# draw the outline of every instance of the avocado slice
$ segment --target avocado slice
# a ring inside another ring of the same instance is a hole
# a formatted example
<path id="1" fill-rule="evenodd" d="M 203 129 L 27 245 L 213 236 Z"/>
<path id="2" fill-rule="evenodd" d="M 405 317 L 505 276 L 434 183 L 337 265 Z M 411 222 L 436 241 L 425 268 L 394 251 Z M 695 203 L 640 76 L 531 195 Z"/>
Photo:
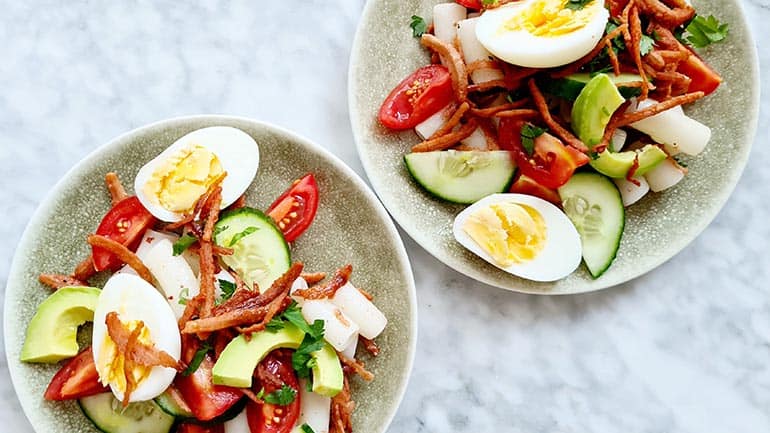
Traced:
<path id="1" fill-rule="evenodd" d="M 635 172 L 635 176 L 643 175 L 655 167 L 667 158 L 666 152 L 654 145 L 649 144 L 636 151 L 631 150 L 616 153 L 606 150 L 599 154 L 597 158 L 590 161 L 590 165 L 599 172 L 611 178 L 625 178 L 633 165 L 635 159 L 638 155 L 639 166 Z"/>
<path id="2" fill-rule="evenodd" d="M 54 363 L 77 355 L 79 349 L 77 341 L 77 330 L 79 326 L 88 321 L 92 321 L 95 308 L 101 291 L 95 287 L 62 287 L 41 303 L 27 328 L 26 336 L 20 358 L 24 362 Z"/>
<path id="3" fill-rule="evenodd" d="M 212 371 L 214 384 L 242 388 L 251 387 L 253 373 L 258 363 L 273 350 L 281 348 L 297 349 L 303 340 L 304 332 L 292 324 L 286 323 L 284 327 L 276 332 L 264 331 L 253 333 L 249 341 L 241 335 L 232 340 L 226 347 L 215 364 Z M 343 374 L 339 359 L 335 351 L 328 343 L 322 349 L 311 354 L 316 360 L 316 365 L 312 368 L 313 376 L 313 392 L 330 397 L 334 396 L 341 391 L 343 384 Z"/>
<path id="4" fill-rule="evenodd" d="M 575 73 L 564 78 L 558 79 L 543 80 L 543 83 L 538 82 L 544 92 L 571 101 L 575 101 L 580 93 L 589 81 L 593 78 L 593 74 L 587 73 Z M 628 83 L 637 83 L 642 81 L 642 77 L 638 74 L 622 73 L 619 75 L 610 74 L 609 77 L 616 86 L 621 95 L 626 99 L 641 95 L 641 88 L 636 85 L 628 85 Z"/>
<path id="5" fill-rule="evenodd" d="M 615 85 L 607 74 L 596 74 L 585 86 L 576 99 L 572 111 L 572 127 L 577 135 L 590 149 L 601 142 L 607 125 L 612 115 L 625 101 Z"/>

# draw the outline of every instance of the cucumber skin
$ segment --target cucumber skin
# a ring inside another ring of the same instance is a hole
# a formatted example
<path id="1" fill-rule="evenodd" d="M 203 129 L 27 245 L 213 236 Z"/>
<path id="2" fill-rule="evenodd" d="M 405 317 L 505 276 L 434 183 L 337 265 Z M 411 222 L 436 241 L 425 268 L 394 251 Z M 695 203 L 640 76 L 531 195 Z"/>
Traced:
<path id="1" fill-rule="evenodd" d="M 418 178 L 412 170 L 412 168 L 407 159 L 408 154 L 403 156 L 404 163 L 410 175 L 415 182 L 424 190 L 429 193 L 433 197 L 442 201 L 456 204 L 460 204 L 465 205 L 472 204 L 476 201 L 471 202 L 467 202 L 451 200 L 446 198 L 439 193 L 437 193 L 421 183 Z M 507 192 L 513 184 L 516 177 L 516 173 L 518 168 L 515 167 L 510 177 L 502 190 L 497 192 L 500 193 Z"/>
<path id="2" fill-rule="evenodd" d="M 614 261 L 620 248 L 620 243 L 621 243 L 626 222 L 625 213 L 625 208 L 622 203 L 622 197 L 616 185 L 607 177 L 602 174 L 592 171 L 581 171 L 572 176 L 598 176 L 609 182 L 617 192 L 621 211 L 622 218 L 619 230 L 620 234 L 614 246 L 614 250 L 610 257 L 608 256 L 607 264 L 602 268 L 594 272 L 586 265 L 586 267 L 593 279 L 597 279 L 603 275 L 610 267 Z"/>
<path id="3" fill-rule="evenodd" d="M 78 406 L 81 410 L 84 415 L 92 424 L 96 429 L 104 433 L 113 433 L 115 432 L 108 431 L 103 428 L 89 415 L 89 411 L 84 406 L 84 404 L 81 400 L 83 399 L 78 399 L 77 402 Z M 174 430 L 176 424 L 176 420 L 174 419 L 169 426 L 168 430 L 165 431 L 159 430 L 159 432 L 168 433 Z M 174 418 L 162 410 L 158 404 L 153 401 L 155 400 L 150 400 L 151 404 L 155 404 L 157 410 L 162 414 Z M 112 396 L 111 392 L 110 394 L 111 398 Z M 89 397 L 95 397 L 94 395 Z M 97 396 L 101 394 L 97 394 Z"/>

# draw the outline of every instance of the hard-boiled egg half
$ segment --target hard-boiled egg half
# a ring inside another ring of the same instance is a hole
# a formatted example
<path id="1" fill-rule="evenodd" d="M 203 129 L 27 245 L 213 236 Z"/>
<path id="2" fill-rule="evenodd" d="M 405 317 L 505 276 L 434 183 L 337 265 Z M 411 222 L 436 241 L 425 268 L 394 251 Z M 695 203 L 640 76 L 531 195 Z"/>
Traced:
<path id="1" fill-rule="evenodd" d="M 140 321 L 145 325 L 139 336 L 139 341 L 163 351 L 178 361 L 180 356 L 181 342 L 175 315 L 166 299 L 150 284 L 138 276 L 129 274 L 115 274 L 106 283 L 100 295 L 94 314 L 92 344 L 95 364 L 101 382 L 109 386 L 117 399 L 122 401 L 126 390 L 126 381 L 124 369 L 125 358 L 109 335 L 106 324 L 106 318 L 109 313 L 116 312 L 120 321 L 130 329 L 136 329 Z M 159 366 L 147 367 L 137 365 L 131 372 L 137 384 L 136 389 L 130 395 L 129 402 L 150 400 L 164 392 L 172 382 L 176 374 L 176 369 Z"/>
<path id="2" fill-rule="evenodd" d="M 590 52 L 602 38 L 609 18 L 609 12 L 604 6 L 604 0 L 594 0 L 582 6 L 578 6 L 566 0 L 526 0 L 512 3 L 499 8 L 488 10 L 479 17 L 476 28 L 476 35 L 481 44 L 489 51 L 502 60 L 518 66 L 537 68 L 547 68 L 560 66 L 576 61 Z"/>
<path id="3" fill-rule="evenodd" d="M 514 275 L 534 281 L 555 281 L 572 273 L 580 264 L 582 252 L 581 240 L 575 227 L 564 213 L 551 203 L 533 196 L 518 194 L 494 194 L 483 199 L 468 207 L 456 217 L 453 227 L 454 236 L 461 245 L 495 266 Z"/>
<path id="4" fill-rule="evenodd" d="M 259 162 L 259 148 L 253 138 L 241 130 L 231 127 L 217 126 L 196 130 L 180 138 L 160 154 L 141 168 L 135 179 L 135 191 L 140 201 L 154 216 L 163 221 L 172 222 L 181 220 L 184 215 L 192 211 L 196 201 L 216 179 L 226 172 L 226 176 L 222 183 L 222 208 L 229 206 L 243 194 L 255 177 Z"/>

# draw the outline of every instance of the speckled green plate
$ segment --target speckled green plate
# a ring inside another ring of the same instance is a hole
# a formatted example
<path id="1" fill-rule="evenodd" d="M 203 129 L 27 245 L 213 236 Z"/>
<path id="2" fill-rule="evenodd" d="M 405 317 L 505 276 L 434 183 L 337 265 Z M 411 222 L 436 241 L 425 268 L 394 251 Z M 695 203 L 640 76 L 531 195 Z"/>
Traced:
<path id="1" fill-rule="evenodd" d="M 627 224 L 617 258 L 611 268 L 599 279 L 593 280 L 583 266 L 570 276 L 554 283 L 537 283 L 518 278 L 499 270 L 463 248 L 452 236 L 452 220 L 464 207 L 441 202 L 428 195 L 409 176 L 402 158 L 419 139 L 414 132 L 392 133 L 376 122 L 377 112 L 383 100 L 393 87 L 414 70 L 429 63 L 429 58 L 412 34 L 408 24 L 412 15 L 432 17 L 432 7 L 442 0 L 369 0 L 365 8 L 352 51 L 349 75 L 349 99 L 351 120 L 359 155 L 372 186 L 392 216 L 411 237 L 436 258 L 458 271 L 481 282 L 513 291 L 540 294 L 571 294 L 597 290 L 623 283 L 655 268 L 682 250 L 713 220 L 734 188 L 746 163 L 756 128 L 759 96 L 758 67 L 755 46 L 744 18 L 740 2 L 735 0 L 694 0 L 699 14 L 714 14 L 731 27 L 727 41 L 704 51 L 703 56 L 723 75 L 724 83 L 714 94 L 688 108 L 689 114 L 712 128 L 713 136 L 705 152 L 688 160 L 690 174 L 677 187 L 660 194 L 650 194 L 627 211 Z"/>
<path id="2" fill-rule="evenodd" d="M 364 359 L 376 377 L 372 383 L 362 383 L 357 377 L 352 383 L 354 399 L 357 404 L 353 419 L 355 432 L 385 432 L 403 395 L 412 364 L 416 340 L 416 302 L 413 278 L 404 247 L 393 224 L 373 194 L 355 173 L 327 151 L 287 131 L 248 119 L 214 116 L 199 116 L 168 120 L 135 130 L 119 137 L 94 152 L 70 171 L 58 184 L 36 212 L 18 245 L 7 286 L 4 316 L 6 349 L 11 377 L 25 413 L 38 433 L 97 432 L 74 402 L 48 402 L 43 399 L 44 390 L 57 369 L 57 365 L 25 364 L 18 361 L 27 325 L 38 306 L 51 292 L 36 281 L 40 272 L 69 272 L 88 253 L 84 236 L 93 231 L 109 206 L 109 198 L 103 184 L 103 175 L 109 171 L 117 171 L 129 186 L 139 168 L 180 136 L 199 128 L 216 125 L 229 125 L 247 132 L 260 144 L 261 162 L 257 177 L 247 193 L 247 204 L 264 209 L 295 179 L 308 172 L 315 173 L 320 192 L 320 206 L 313 226 L 292 246 L 293 259 L 303 261 L 308 269 L 314 271 L 331 271 L 346 263 L 353 263 L 353 281 L 374 295 L 375 301 L 389 320 L 389 325 L 377 341 L 382 350 L 376 359 Z"/>

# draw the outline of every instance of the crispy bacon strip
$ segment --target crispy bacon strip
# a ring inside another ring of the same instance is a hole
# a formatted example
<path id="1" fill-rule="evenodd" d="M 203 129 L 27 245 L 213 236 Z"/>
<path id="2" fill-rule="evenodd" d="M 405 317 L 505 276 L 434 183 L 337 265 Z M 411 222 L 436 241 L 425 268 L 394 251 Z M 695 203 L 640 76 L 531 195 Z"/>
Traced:
<path id="1" fill-rule="evenodd" d="M 295 295 L 303 298 L 307 300 L 327 299 L 333 297 L 338 289 L 345 285 L 349 280 L 352 270 L 352 265 L 349 264 L 337 270 L 330 280 L 326 283 L 322 285 L 318 285 L 295 291 Z"/>
<path id="2" fill-rule="evenodd" d="M 90 245 L 94 247 L 104 248 L 114 254 L 120 260 L 128 265 L 136 271 L 139 276 L 150 283 L 154 281 L 151 273 L 138 256 L 126 247 L 123 245 L 109 238 L 99 235 L 94 234 L 88 236 L 87 240 Z"/>
<path id="3" fill-rule="evenodd" d="M 111 201 L 113 206 L 124 199 L 128 197 L 128 196 L 117 174 L 113 172 L 110 172 L 105 175 L 105 180 L 106 186 L 109 192 L 111 197 Z"/>
<path id="4" fill-rule="evenodd" d="M 659 0 L 638 0 L 638 5 L 646 15 L 649 15 L 656 21 L 663 24 L 669 28 L 673 28 L 678 27 L 690 20 L 695 14 L 695 9 L 683 1 L 674 2 L 675 7 L 670 7 Z"/>
<path id="5" fill-rule="evenodd" d="M 227 172 L 222 172 L 211 184 L 208 188 L 196 201 L 191 214 L 185 215 L 182 220 L 166 225 L 165 230 L 173 231 L 191 223 L 195 220 L 195 217 L 199 215 L 203 210 L 204 206 L 210 203 L 211 197 L 215 190 L 220 187 L 221 184 L 227 175 Z"/>
<path id="6" fill-rule="evenodd" d="M 453 87 L 458 101 L 463 102 L 467 99 L 468 87 L 468 75 L 465 64 L 459 52 L 454 46 L 443 41 L 430 34 L 426 33 L 421 36 L 421 44 L 427 48 L 437 52 L 449 69 L 452 79 Z"/>
<path id="7" fill-rule="evenodd" d="M 92 277 L 96 272 L 93 261 L 93 257 L 89 253 L 89 256 L 78 264 L 75 269 L 73 275 L 75 278 L 81 281 L 86 281 Z"/>
<path id="8" fill-rule="evenodd" d="M 606 45 L 607 49 L 608 57 L 609 55 L 610 62 L 613 68 L 613 73 L 617 76 L 621 74 L 620 68 L 620 64 L 616 53 L 612 48 L 612 42 L 608 41 Z"/>
<path id="9" fill-rule="evenodd" d="M 512 89 L 513 88 L 509 82 L 504 79 L 500 79 L 496 80 L 492 80 L 479 83 L 475 83 L 468 86 L 468 93 L 480 92 L 484 92 L 496 88 Z"/>
<path id="10" fill-rule="evenodd" d="M 215 223 L 217 222 L 222 198 L 221 194 L 222 188 L 218 185 L 207 199 L 204 208 L 208 207 L 208 212 L 206 218 L 202 237 L 199 241 L 200 245 L 199 253 L 200 263 L 200 295 L 203 301 L 199 315 L 203 318 L 209 317 L 215 302 L 215 276 L 216 270 L 214 261 L 212 237 Z"/>
<path id="11" fill-rule="evenodd" d="M 641 22 L 638 8 L 632 6 L 629 17 L 629 23 L 630 43 L 632 57 L 642 79 L 643 84 L 641 88 L 642 92 L 639 98 L 641 100 L 647 99 L 649 92 L 648 81 L 642 62 L 640 51 L 640 47 L 642 35 Z"/>
<path id="12" fill-rule="evenodd" d="M 343 388 L 336 396 L 332 398 L 331 407 L 329 433 L 352 433 L 352 428 L 351 416 L 356 404 L 351 399 L 349 383 L 347 377 L 343 375 Z"/>
<path id="13" fill-rule="evenodd" d="M 427 152 L 441 150 L 445 150 L 453 146 L 462 140 L 470 136 L 475 130 L 477 126 L 477 122 L 475 120 L 471 119 L 456 131 L 436 138 L 427 140 L 415 145 L 412 149 L 413 152 Z"/>
<path id="14" fill-rule="evenodd" d="M 318 283 L 325 279 L 327 275 L 325 272 L 318 272 L 314 273 L 302 273 L 301 276 L 306 282 L 309 285 L 313 285 Z"/>
<path id="15" fill-rule="evenodd" d="M 487 59 L 483 59 L 481 60 L 477 60 L 467 65 L 466 67 L 468 74 L 472 74 L 474 71 L 481 70 L 485 70 L 490 69 L 499 70 L 501 69 L 501 65 L 499 61 Z"/>
<path id="16" fill-rule="evenodd" d="M 290 305 L 292 300 L 289 297 L 289 290 L 286 290 L 278 295 L 275 299 L 268 304 L 265 315 L 259 322 L 247 327 L 237 327 L 237 331 L 242 334 L 250 334 L 264 330 L 269 322 L 280 312 L 286 309 Z"/>
<path id="17" fill-rule="evenodd" d="M 466 101 L 459 106 L 445 123 L 430 136 L 428 140 L 435 139 L 439 137 L 447 134 L 453 130 L 460 122 L 463 116 L 470 108 L 470 104 Z"/>
<path id="18" fill-rule="evenodd" d="M 487 118 L 492 117 L 496 114 L 502 111 L 511 110 L 523 107 L 530 103 L 530 99 L 526 98 L 510 103 L 508 103 L 486 108 L 472 108 L 469 110 L 470 114 L 478 117 Z"/>
<path id="19" fill-rule="evenodd" d="M 487 146 L 487 150 L 499 150 L 500 148 L 499 144 L 497 140 L 497 132 L 494 125 L 490 119 L 486 118 L 482 118 L 477 120 L 479 127 L 482 131 L 485 137 Z"/>
<path id="20" fill-rule="evenodd" d="M 365 290 L 361 288 L 357 288 L 357 289 L 367 300 L 371 301 L 373 300 L 373 296 Z"/>
<path id="21" fill-rule="evenodd" d="M 363 346 L 368 353 L 375 357 L 379 355 L 380 351 L 379 347 L 374 340 L 371 340 L 359 335 L 359 341 Z"/>
<path id="22" fill-rule="evenodd" d="M 616 127 L 623 127 L 647 118 L 677 106 L 691 103 L 705 96 L 704 92 L 698 91 L 675 97 L 674 97 L 663 102 L 658 103 L 643 110 L 624 114 L 618 121 Z"/>
<path id="23" fill-rule="evenodd" d="M 71 276 L 60 274 L 40 274 L 38 280 L 43 284 L 55 290 L 57 290 L 63 287 L 72 286 L 87 286 L 87 284 L 73 276 Z"/>
<path id="24" fill-rule="evenodd" d="M 343 366 L 343 369 L 348 369 L 358 375 L 363 379 L 367 381 L 370 381 L 374 379 L 374 374 L 365 369 L 364 362 L 354 359 L 347 358 L 343 353 L 337 352 L 339 359 Z"/>
<path id="25" fill-rule="evenodd" d="M 541 114 L 540 111 L 532 109 L 513 109 L 497 112 L 493 117 L 506 118 L 533 118 L 540 117 Z"/>
<path id="26" fill-rule="evenodd" d="M 624 115 L 631 103 L 631 101 L 626 101 L 615 111 L 611 117 L 609 122 L 605 129 L 603 137 L 600 143 L 593 148 L 593 151 L 598 154 L 604 151 L 610 143 L 611 139 L 618 127 L 618 124 L 620 120 Z"/>
<path id="27" fill-rule="evenodd" d="M 588 149 L 585 144 L 554 120 L 550 113 L 544 97 L 537 86 L 534 78 L 528 81 L 528 86 L 533 99 L 539 112 L 547 126 L 567 144 L 582 152 L 588 152 Z"/>

